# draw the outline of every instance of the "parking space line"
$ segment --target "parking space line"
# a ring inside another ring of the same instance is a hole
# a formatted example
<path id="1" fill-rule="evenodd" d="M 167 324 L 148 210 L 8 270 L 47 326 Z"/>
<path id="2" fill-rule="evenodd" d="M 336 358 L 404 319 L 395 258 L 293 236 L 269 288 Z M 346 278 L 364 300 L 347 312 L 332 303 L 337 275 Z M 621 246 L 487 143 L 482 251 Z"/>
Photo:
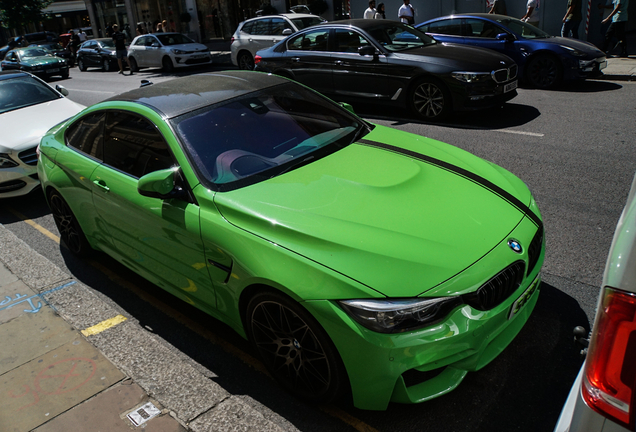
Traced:
<path id="1" fill-rule="evenodd" d="M 127 320 L 127 318 L 120 314 L 112 318 L 103 321 L 95 325 L 85 329 L 80 332 L 86 337 L 98 334 L 110 328 Z"/>
<path id="2" fill-rule="evenodd" d="M 499 132 L 505 133 L 522 135 L 540 137 L 542 137 L 546 134 L 538 133 L 528 132 L 512 130 L 508 129 L 494 129 L 494 131 Z"/>
<path id="3" fill-rule="evenodd" d="M 38 224 L 32 220 L 25 217 L 25 216 L 11 208 L 7 209 L 14 215 L 40 232 L 50 238 L 54 241 L 59 244 L 60 242 L 60 237 L 54 234 L 45 228 Z"/>

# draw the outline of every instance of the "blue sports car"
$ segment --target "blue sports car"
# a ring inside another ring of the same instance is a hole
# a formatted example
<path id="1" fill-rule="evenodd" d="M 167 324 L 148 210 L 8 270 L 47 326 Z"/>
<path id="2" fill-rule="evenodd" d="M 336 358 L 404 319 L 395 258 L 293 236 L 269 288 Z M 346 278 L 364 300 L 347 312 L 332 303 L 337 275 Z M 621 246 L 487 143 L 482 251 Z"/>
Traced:
<path id="1" fill-rule="evenodd" d="M 592 44 L 571 38 L 555 37 L 518 19 L 501 15 L 477 13 L 473 14 L 451 15 L 430 20 L 415 26 L 441 42 L 471 45 L 492 49 L 511 57 L 518 65 L 520 69 L 519 75 L 529 84 L 538 88 L 552 88 L 563 80 L 593 78 L 602 75 L 601 70 L 607 66 L 606 55 Z"/>

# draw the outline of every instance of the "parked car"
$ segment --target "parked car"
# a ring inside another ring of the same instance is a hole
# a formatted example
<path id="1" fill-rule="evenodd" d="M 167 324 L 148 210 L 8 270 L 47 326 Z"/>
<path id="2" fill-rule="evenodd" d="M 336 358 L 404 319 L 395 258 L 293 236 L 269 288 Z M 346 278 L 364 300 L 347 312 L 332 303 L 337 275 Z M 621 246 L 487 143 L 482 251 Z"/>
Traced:
<path id="1" fill-rule="evenodd" d="M 552 88 L 564 80 L 592 78 L 602 76 L 601 70 L 607 66 L 606 56 L 603 52 L 590 43 L 571 38 L 555 37 L 531 25 L 514 18 L 500 15 L 475 13 L 455 15 L 437 18 L 415 26 L 441 42 L 471 45 L 495 50 L 510 57 L 519 65 L 521 77 L 531 85 L 538 88 Z"/>
<path id="2" fill-rule="evenodd" d="M 363 103 L 374 102 L 410 107 L 416 115 L 427 120 L 440 120 L 453 111 L 486 108 L 501 105 L 517 95 L 517 65 L 508 57 L 492 51 L 479 48 L 439 44 L 431 37 L 411 27 L 395 21 L 358 19 L 323 24 L 304 30 L 269 49 L 257 52 L 256 70 L 273 73 L 291 78 L 337 99 Z"/>
<path id="3" fill-rule="evenodd" d="M 45 42 L 47 43 L 33 44 L 29 47 L 40 47 L 45 49 L 55 56 L 65 59 L 71 68 L 74 64 L 74 59 L 70 50 L 68 50 L 62 46 L 59 42 Z"/>
<path id="4" fill-rule="evenodd" d="M 453 146 L 367 122 L 311 89 L 277 76 L 243 70 L 192 75 L 132 90 L 97 104 L 52 129 L 41 141 L 38 173 L 63 241 L 73 253 L 83 256 L 93 248 L 104 251 L 160 287 L 230 325 L 250 341 L 255 352 L 282 386 L 304 400 L 325 402 L 351 390 L 355 407 L 384 410 L 390 402 L 417 403 L 453 390 L 469 372 L 483 368 L 509 344 L 529 317 L 539 295 L 540 273 L 545 254 L 542 218 L 531 193 L 522 181 L 509 172 Z"/>
<path id="5" fill-rule="evenodd" d="M 8 52 L 5 57 L 0 63 L 1 70 L 22 70 L 33 74 L 43 79 L 47 79 L 52 76 L 60 76 L 66 80 L 69 76 L 69 66 L 65 59 L 55 56 L 47 50 L 39 47 L 28 47 L 24 48 L 19 48 Z"/>
<path id="6" fill-rule="evenodd" d="M 116 50 L 115 43 L 112 38 L 99 38 L 86 41 L 79 47 L 77 54 L 77 59 L 78 69 L 81 71 L 86 71 L 90 67 L 100 67 L 104 72 L 119 70 L 116 55 Z"/>
<path id="7" fill-rule="evenodd" d="M 204 45 L 196 42 L 186 36 L 179 33 L 157 33 L 137 36 L 132 42 L 128 49 L 128 58 L 130 67 L 132 71 L 136 71 L 141 67 L 161 67 L 168 72 L 178 68 L 204 64 L 210 64 L 212 61 L 209 49 Z"/>
<path id="8" fill-rule="evenodd" d="M 628 432 L 636 430 L 636 377 L 634 365 L 636 365 L 636 179 L 632 183 L 628 199 L 617 225 L 609 252 L 599 296 L 598 305 L 586 359 L 573 385 L 554 432 Z"/>
<path id="9" fill-rule="evenodd" d="M 279 15 L 258 17 L 240 23 L 231 39 L 231 60 L 233 64 L 243 70 L 254 70 L 254 57 L 257 51 L 270 47 L 284 39 L 288 36 L 302 29 L 324 22 L 324 19 L 316 15 L 297 13 L 291 13 Z"/>
<path id="10" fill-rule="evenodd" d="M 67 99 L 68 91 L 58 84 L 54 89 L 38 78 L 28 73 L 19 71 L 1 71 L 0 76 L 0 128 L 2 135 L 0 142 L 0 199 L 27 194 L 39 185 L 36 167 L 37 161 L 36 148 L 41 138 L 51 127 L 81 111 L 85 107 Z"/>
<path id="11" fill-rule="evenodd" d="M 0 60 L 2 60 L 5 56 L 7 52 L 15 48 L 20 46 L 20 37 L 13 37 L 8 40 L 8 44 L 2 47 L 0 47 Z"/>

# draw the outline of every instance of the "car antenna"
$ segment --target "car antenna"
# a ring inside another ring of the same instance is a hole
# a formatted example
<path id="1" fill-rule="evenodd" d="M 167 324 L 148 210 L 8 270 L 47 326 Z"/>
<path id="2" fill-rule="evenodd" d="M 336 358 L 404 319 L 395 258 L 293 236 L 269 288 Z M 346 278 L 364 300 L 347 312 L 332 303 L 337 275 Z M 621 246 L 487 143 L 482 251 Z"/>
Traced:
<path id="1" fill-rule="evenodd" d="M 148 85 L 153 85 L 153 82 L 149 81 L 144 79 L 145 80 L 141 80 L 141 83 L 140 88 L 143 87 L 150 86 Z"/>

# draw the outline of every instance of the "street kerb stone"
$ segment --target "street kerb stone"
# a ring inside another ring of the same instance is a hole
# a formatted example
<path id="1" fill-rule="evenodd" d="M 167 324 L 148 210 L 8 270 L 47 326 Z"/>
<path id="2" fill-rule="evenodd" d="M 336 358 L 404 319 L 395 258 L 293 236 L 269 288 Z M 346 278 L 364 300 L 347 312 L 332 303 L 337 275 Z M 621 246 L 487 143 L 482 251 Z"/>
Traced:
<path id="1" fill-rule="evenodd" d="M 9 432 L 18 431 L 29 431 L 55 417 L 122 380 L 125 376 L 91 345 L 78 335 L 76 339 L 46 354 L 0 376 L 0 398 L 3 402 L 0 406 L 0 430 Z"/>
<path id="2" fill-rule="evenodd" d="M 262 414 L 238 397 L 234 396 L 224 401 L 216 407 L 202 415 L 188 425 L 194 432 L 207 432 L 212 431 L 235 432 L 250 432 L 254 431 L 265 432 L 284 432 L 285 430 L 265 418 Z"/>
<path id="3" fill-rule="evenodd" d="M 152 397 L 164 406 L 170 407 L 182 421 L 188 422 L 215 406 L 228 397 L 229 393 L 216 383 L 205 376 L 167 347 L 167 342 L 157 340 L 156 337 L 133 323 L 125 322 L 88 338 L 107 357 L 138 384 Z"/>
<path id="4" fill-rule="evenodd" d="M 18 280 L 18 278 L 12 273 L 8 270 L 4 264 L 0 263 L 0 287 L 2 287 L 8 284 L 10 284 Z"/>
<path id="5" fill-rule="evenodd" d="M 137 385 L 128 380 L 118 384 L 79 405 L 34 430 L 34 432 L 65 432 L 77 430 L 84 431 L 100 430 L 110 432 L 129 432 L 133 427 L 125 415 L 131 410 L 148 401 L 148 395 Z M 184 428 L 174 419 L 165 413 L 160 416 L 151 419 L 140 428 L 145 432 L 185 432 Z"/>
<path id="6" fill-rule="evenodd" d="M 33 250 L 21 240 L 2 225 L 0 223 L 0 260 L 8 269 L 22 280 L 27 285 L 38 292 L 45 287 L 70 279 L 70 276 L 48 260 Z"/>
<path id="7" fill-rule="evenodd" d="M 0 324 L 5 323 L 21 315 L 29 313 L 33 313 L 33 306 L 37 307 L 37 303 L 42 304 L 41 299 L 35 297 L 36 293 L 32 290 L 19 279 L 14 282 L 0 286 Z"/>
<path id="8" fill-rule="evenodd" d="M 10 321 L 0 325 L 0 346 L 2 350 L 0 354 L 0 375 L 13 369 L 63 345 L 78 337 L 78 333 L 66 322 L 52 311 L 49 307 L 45 306 L 36 313 L 25 313 Z"/>

